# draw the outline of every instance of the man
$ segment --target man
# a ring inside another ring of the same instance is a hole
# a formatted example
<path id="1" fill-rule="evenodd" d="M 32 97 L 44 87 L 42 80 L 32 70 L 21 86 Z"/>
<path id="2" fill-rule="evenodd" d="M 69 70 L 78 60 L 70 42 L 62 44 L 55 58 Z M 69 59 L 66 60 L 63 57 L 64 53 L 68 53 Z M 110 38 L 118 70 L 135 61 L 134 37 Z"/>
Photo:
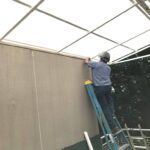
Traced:
<path id="1" fill-rule="evenodd" d="M 114 107 L 113 100 L 111 96 L 111 78 L 110 80 L 111 69 L 109 65 L 106 63 L 108 63 L 110 59 L 110 54 L 108 52 L 104 52 L 99 55 L 100 59 L 100 61 L 99 62 L 91 61 L 90 57 L 85 60 L 85 63 L 91 68 L 92 72 L 92 77 L 95 94 L 96 94 L 98 101 L 100 104 L 111 129 L 112 129 L 112 132 L 116 132 L 117 131 L 117 127 L 116 126 L 113 118 L 114 112 Z"/>

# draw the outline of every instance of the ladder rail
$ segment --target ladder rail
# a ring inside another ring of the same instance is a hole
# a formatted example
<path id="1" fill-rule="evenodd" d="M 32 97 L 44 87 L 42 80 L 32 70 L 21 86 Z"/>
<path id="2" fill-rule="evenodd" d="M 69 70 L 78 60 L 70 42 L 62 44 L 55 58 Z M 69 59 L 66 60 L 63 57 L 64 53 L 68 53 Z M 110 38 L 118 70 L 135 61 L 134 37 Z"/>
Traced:
<path id="1" fill-rule="evenodd" d="M 142 132 L 140 124 L 139 123 L 138 127 L 141 135 L 143 139 L 144 144 L 147 150 L 148 148 L 149 150 L 149 147 L 146 141 L 144 133 Z"/>
<path id="2" fill-rule="evenodd" d="M 100 106 L 94 93 L 94 91 L 92 87 L 93 86 L 88 85 L 87 87 L 86 85 L 86 88 L 91 99 L 92 104 L 94 108 L 96 115 L 102 129 L 103 133 L 104 134 L 106 139 L 106 143 L 108 144 L 109 149 L 111 149 L 111 146 L 107 135 L 105 134 L 109 133 L 107 134 L 111 134 L 111 131 L 108 125 L 107 121 L 104 116 L 101 106 Z M 113 141 L 112 141 L 113 143 L 115 142 Z M 104 125 L 103 123 L 104 120 Z M 105 126 L 107 127 L 104 127 Z"/>
<path id="3" fill-rule="evenodd" d="M 110 150 L 117 150 L 119 149 L 119 145 L 118 144 L 115 140 L 111 130 L 107 121 L 100 105 L 97 100 L 97 98 L 94 91 L 92 84 L 90 83 L 87 84 L 85 83 L 86 88 L 91 100 L 93 106 L 98 120 L 102 129 L 104 135 L 106 139 L 107 144 Z M 109 135 L 109 140 L 107 135 L 107 134 Z M 111 143 L 109 142 L 111 139 Z"/>

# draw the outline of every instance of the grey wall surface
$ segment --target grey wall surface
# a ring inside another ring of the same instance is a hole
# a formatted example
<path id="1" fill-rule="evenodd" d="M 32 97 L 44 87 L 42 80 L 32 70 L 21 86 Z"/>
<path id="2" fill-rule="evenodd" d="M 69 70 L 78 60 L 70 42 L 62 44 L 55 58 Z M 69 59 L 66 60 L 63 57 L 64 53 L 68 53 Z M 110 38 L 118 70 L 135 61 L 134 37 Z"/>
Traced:
<path id="1" fill-rule="evenodd" d="M 89 78 L 89 69 L 84 65 L 83 60 L 80 59 L 34 51 L 28 49 L 5 45 L 0 44 L 0 49 L 0 123 L 0 150 L 60 150 L 63 148 L 76 143 L 84 139 L 83 132 L 84 130 L 88 131 L 90 137 L 95 136 L 98 132 L 98 127 L 94 112 L 84 87 L 84 81 Z"/>

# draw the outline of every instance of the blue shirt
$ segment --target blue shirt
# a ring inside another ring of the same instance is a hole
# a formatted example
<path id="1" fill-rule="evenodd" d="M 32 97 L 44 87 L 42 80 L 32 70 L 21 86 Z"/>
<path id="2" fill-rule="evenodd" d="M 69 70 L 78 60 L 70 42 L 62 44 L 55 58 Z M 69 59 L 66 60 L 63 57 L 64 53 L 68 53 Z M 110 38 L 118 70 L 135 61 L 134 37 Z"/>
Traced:
<path id="1" fill-rule="evenodd" d="M 93 84 L 96 86 L 102 86 L 111 85 L 110 75 L 111 71 L 111 69 L 109 65 L 103 62 L 98 62 L 90 61 L 87 63 L 88 65 L 92 70 L 92 74 Z"/>

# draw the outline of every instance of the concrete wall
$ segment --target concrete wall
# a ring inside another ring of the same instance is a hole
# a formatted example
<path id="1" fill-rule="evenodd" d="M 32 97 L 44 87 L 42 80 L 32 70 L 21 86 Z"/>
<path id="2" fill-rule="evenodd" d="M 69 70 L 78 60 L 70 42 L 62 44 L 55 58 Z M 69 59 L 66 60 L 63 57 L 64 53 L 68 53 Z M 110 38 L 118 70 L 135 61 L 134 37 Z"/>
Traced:
<path id="1" fill-rule="evenodd" d="M 76 143 L 84 139 L 83 132 L 85 129 L 91 137 L 97 134 L 98 132 L 97 122 L 90 102 L 84 87 L 84 81 L 89 78 L 89 69 L 83 64 L 83 60 L 80 59 L 34 51 L 28 49 L 5 45 L 0 44 L 0 49 L 0 119 L 0 150 L 60 150 L 63 148 Z"/>

